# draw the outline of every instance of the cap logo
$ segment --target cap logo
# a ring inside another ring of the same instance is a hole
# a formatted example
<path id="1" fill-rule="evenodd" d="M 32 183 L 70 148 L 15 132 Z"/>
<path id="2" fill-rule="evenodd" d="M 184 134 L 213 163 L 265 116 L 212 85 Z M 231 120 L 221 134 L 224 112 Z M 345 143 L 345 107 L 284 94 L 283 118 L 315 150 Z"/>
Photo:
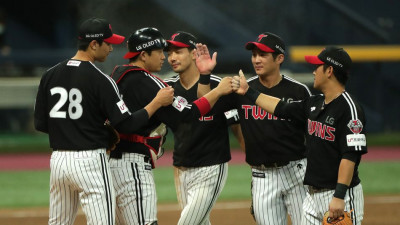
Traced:
<path id="1" fill-rule="evenodd" d="M 174 40 L 177 35 L 178 37 L 179 33 L 176 33 L 171 36 L 171 40 Z"/>
<path id="2" fill-rule="evenodd" d="M 343 67 L 343 65 L 330 57 L 327 57 L 326 60 L 335 65 L 341 67 Z"/>
<path id="3" fill-rule="evenodd" d="M 102 33 L 98 33 L 100 34 L 87 34 L 86 33 L 85 38 L 100 38 L 104 37 L 104 34 Z"/>
<path id="4" fill-rule="evenodd" d="M 257 42 L 259 42 L 263 39 L 262 38 L 269 36 L 265 34 L 260 34 L 258 37 Z"/>
<path id="5" fill-rule="evenodd" d="M 142 49 L 146 49 L 154 45 L 159 44 L 161 47 L 161 43 L 160 39 L 154 39 L 156 40 L 152 40 L 146 43 L 142 43 L 141 45 L 136 46 L 136 51 L 141 51 Z"/>
<path id="6" fill-rule="evenodd" d="M 281 46 L 277 45 L 275 45 L 275 48 L 279 49 L 283 54 L 285 51 Z"/>
<path id="7" fill-rule="evenodd" d="M 195 46 L 196 44 L 194 41 L 190 40 L 189 41 L 190 43 Z"/>

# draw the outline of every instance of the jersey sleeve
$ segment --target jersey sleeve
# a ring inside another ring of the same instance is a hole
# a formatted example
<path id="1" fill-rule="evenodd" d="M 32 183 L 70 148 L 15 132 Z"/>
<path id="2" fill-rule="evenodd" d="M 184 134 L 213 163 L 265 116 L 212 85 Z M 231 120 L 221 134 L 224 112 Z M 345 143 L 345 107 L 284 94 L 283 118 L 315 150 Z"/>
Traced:
<path id="1" fill-rule="evenodd" d="M 307 115 L 306 114 L 306 110 L 307 99 L 303 100 L 295 101 L 289 103 L 281 100 L 277 105 L 274 112 L 274 115 L 280 118 L 291 119 L 302 123 L 307 120 L 306 119 Z"/>
<path id="2" fill-rule="evenodd" d="M 44 81 L 45 75 L 41 80 L 39 85 L 35 103 L 34 110 L 34 125 L 36 130 L 43 132 L 48 133 L 48 120 L 47 105 L 47 101 L 45 88 Z"/>
<path id="3" fill-rule="evenodd" d="M 160 79 L 150 74 L 144 73 L 142 71 L 131 74 L 127 74 L 119 84 L 122 85 L 124 90 L 130 90 L 128 91 L 124 91 L 124 97 L 129 107 L 134 105 L 135 108 L 141 108 L 145 106 L 150 103 L 157 94 L 159 90 L 172 84 L 166 83 Z M 201 114 L 198 108 L 195 104 L 190 103 L 184 98 L 180 96 L 175 96 L 172 104 L 168 106 L 162 107 L 156 111 L 153 117 L 159 121 L 165 123 L 167 126 L 172 127 L 176 126 L 180 121 L 186 121 L 200 118 Z M 144 74 L 137 74 L 142 73 Z"/>
<path id="4" fill-rule="evenodd" d="M 173 128 L 177 126 L 180 122 L 185 122 L 200 118 L 202 116 L 200 111 L 198 107 L 194 104 L 190 104 L 186 99 L 180 96 L 176 96 L 174 97 L 174 101 L 171 105 L 164 107 L 160 108 L 154 115 L 159 121 L 163 122 L 169 127 Z"/>
<path id="5" fill-rule="evenodd" d="M 230 110 L 225 112 L 224 114 L 227 121 L 227 125 L 230 126 L 230 125 L 239 124 L 240 122 L 240 118 L 238 112 L 238 110 L 236 109 L 232 109 Z"/>
<path id="6" fill-rule="evenodd" d="M 98 91 L 100 94 L 100 103 L 102 108 L 105 113 L 106 118 L 114 125 L 119 123 L 124 120 L 132 114 L 122 98 L 117 85 L 109 76 L 103 76 L 106 77 L 102 81 L 101 85 L 97 86 L 99 87 Z"/>
<path id="7" fill-rule="evenodd" d="M 347 152 L 355 152 L 363 154 L 367 153 L 366 135 L 365 124 L 366 122 L 364 113 L 361 107 L 357 105 L 346 92 L 344 95 L 348 104 L 344 110 L 341 118 L 337 125 L 338 129 L 337 134 L 337 138 L 340 149 L 343 155 Z"/>

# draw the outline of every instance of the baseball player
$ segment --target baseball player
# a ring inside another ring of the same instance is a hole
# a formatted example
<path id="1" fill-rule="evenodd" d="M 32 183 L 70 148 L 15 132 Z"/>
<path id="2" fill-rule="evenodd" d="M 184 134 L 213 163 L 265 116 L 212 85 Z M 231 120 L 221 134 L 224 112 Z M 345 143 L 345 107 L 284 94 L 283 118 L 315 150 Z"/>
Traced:
<path id="1" fill-rule="evenodd" d="M 241 127 L 245 142 L 246 161 L 252 168 L 252 181 L 251 185 L 252 197 L 252 205 L 251 210 L 257 224 L 282 225 L 287 225 L 287 215 L 290 215 L 292 224 L 299 225 L 302 214 L 302 204 L 306 194 L 306 187 L 302 184 L 307 163 L 305 157 L 305 134 L 303 130 L 304 123 L 283 119 L 263 110 L 247 98 L 237 95 L 235 106 L 239 113 Z M 256 41 L 247 43 L 245 48 L 252 51 L 251 61 L 257 75 L 248 79 L 249 86 L 260 92 L 281 98 L 287 102 L 298 101 L 310 96 L 310 91 L 306 86 L 280 73 L 280 67 L 285 58 L 285 46 L 283 40 L 275 34 L 266 32 L 259 35 Z"/>
<path id="2" fill-rule="evenodd" d="M 156 159 L 163 141 L 164 132 L 154 135 L 154 130 L 160 131 L 166 128 L 158 128 L 161 122 L 170 127 L 174 133 L 183 121 L 196 120 L 208 112 L 221 95 L 231 93 L 232 91 L 229 77 L 211 93 L 191 103 L 182 96 L 175 96 L 175 100 L 171 106 L 161 108 L 149 122 L 147 126 L 135 132 L 120 133 L 120 142 L 112 153 L 110 162 L 116 195 L 117 213 L 116 224 L 126 224 L 153 225 L 157 224 L 157 199 L 152 169 L 155 165 Z M 128 41 L 128 51 L 123 58 L 129 59 L 129 64 L 118 66 L 114 69 L 112 77 L 117 83 L 128 107 L 134 110 L 141 108 L 149 103 L 160 89 L 168 86 L 165 82 L 151 73 L 160 71 L 165 58 L 163 50 L 167 44 L 161 32 L 151 27 L 145 27 L 132 33 Z"/>
<path id="3" fill-rule="evenodd" d="M 124 36 L 113 34 L 111 26 L 105 19 L 92 18 L 83 22 L 79 29 L 78 51 L 74 57 L 59 63 L 47 71 L 41 79 L 36 99 L 34 115 L 35 129 L 49 134 L 50 146 L 53 150 L 50 162 L 51 171 L 50 180 L 50 201 L 49 224 L 74 224 L 79 202 L 82 207 L 87 219 L 87 223 L 93 225 L 112 225 L 115 221 L 115 204 L 114 193 L 106 150 L 108 146 L 108 132 L 104 123 L 108 119 L 115 128 L 121 132 L 133 132 L 147 123 L 149 118 L 158 108 L 172 103 L 173 93 L 173 88 L 163 89 L 150 104 L 132 114 L 126 106 L 119 93 L 117 86 L 113 80 L 94 65 L 95 61 L 104 62 L 109 54 L 113 49 L 111 44 L 122 44 Z"/>
<path id="4" fill-rule="evenodd" d="M 240 133 L 236 133 L 235 131 L 239 130 L 237 109 L 226 113 L 222 112 L 204 116 L 196 120 L 181 123 L 174 133 L 174 143 L 173 162 L 175 173 L 175 183 L 178 201 L 182 210 L 178 225 L 187 225 L 210 224 L 209 215 L 225 184 L 228 173 L 228 162 L 231 158 L 227 125 L 234 123 L 234 130 L 236 136 L 239 136 L 238 141 L 242 140 Z M 192 34 L 182 31 L 178 31 L 172 35 L 171 39 L 167 40 L 168 44 L 166 50 L 168 54 L 168 61 L 174 72 L 179 74 L 165 81 L 174 88 L 175 94 L 183 97 L 189 101 L 194 101 L 197 97 L 197 89 L 200 76 L 200 73 L 196 65 L 196 57 L 195 52 L 197 40 Z M 218 85 L 221 79 L 217 76 L 211 74 L 211 87 L 214 88 Z M 228 96 L 223 96 L 213 108 L 219 108 L 218 104 L 222 104 Z"/>
<path id="5" fill-rule="evenodd" d="M 343 48 L 328 46 L 317 56 L 305 56 L 306 61 L 315 66 L 314 75 L 314 87 L 323 93 L 322 95 L 314 95 L 302 101 L 288 103 L 278 98 L 260 93 L 252 87 L 248 87 L 242 72 L 240 79 L 236 76 L 234 82 L 235 88 L 241 86 L 236 92 L 244 95 L 268 112 L 280 117 L 304 122 L 306 130 L 307 155 L 308 163 L 304 180 L 304 184 L 308 185 L 308 192 L 303 204 L 304 214 L 301 221 L 301 225 L 317 225 L 321 224 L 325 212 L 329 211 L 329 217 L 335 219 L 343 215 L 345 211 L 351 212 L 353 224 L 358 225 L 362 223 L 364 203 L 362 188 L 358 174 L 358 168 L 362 154 L 367 153 L 365 130 L 365 116 L 362 108 L 359 104 L 345 89 L 345 85 L 348 78 L 352 61 L 349 55 Z"/>

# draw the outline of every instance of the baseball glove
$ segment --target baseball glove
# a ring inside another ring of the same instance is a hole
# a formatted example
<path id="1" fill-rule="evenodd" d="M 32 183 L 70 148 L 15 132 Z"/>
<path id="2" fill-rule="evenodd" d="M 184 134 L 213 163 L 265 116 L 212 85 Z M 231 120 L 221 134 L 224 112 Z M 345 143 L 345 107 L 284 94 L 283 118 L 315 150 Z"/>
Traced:
<path id="1" fill-rule="evenodd" d="M 331 224 L 338 225 L 353 225 L 351 217 L 350 212 L 344 211 L 344 215 L 339 217 L 335 219 L 329 217 L 329 211 L 328 211 L 324 214 L 323 221 L 322 225 L 333 225 Z"/>
<path id="2" fill-rule="evenodd" d="M 120 141 L 120 138 L 118 132 L 111 126 L 109 121 L 106 121 L 104 124 L 107 130 L 108 134 L 108 143 L 107 152 L 114 150 L 116 147 L 116 143 L 117 145 Z"/>
<path id="3" fill-rule="evenodd" d="M 156 148 L 149 148 L 152 161 L 152 165 L 154 169 L 156 165 L 156 161 L 164 154 L 164 149 L 162 146 L 164 143 L 166 139 L 167 131 L 168 131 L 166 125 L 163 123 L 162 123 L 150 133 L 149 137 L 158 137 L 160 138 L 156 139 L 158 143 Z M 149 142 L 152 140 L 150 139 L 147 141 Z"/>

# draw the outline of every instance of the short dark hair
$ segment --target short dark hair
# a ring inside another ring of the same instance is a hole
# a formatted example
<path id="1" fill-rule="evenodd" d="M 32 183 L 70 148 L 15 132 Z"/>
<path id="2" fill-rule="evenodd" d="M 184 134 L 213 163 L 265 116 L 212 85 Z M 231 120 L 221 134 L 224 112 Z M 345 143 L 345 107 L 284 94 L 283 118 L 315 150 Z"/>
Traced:
<path id="1" fill-rule="evenodd" d="M 78 42 L 78 50 L 81 50 L 86 51 L 89 46 L 90 42 L 94 40 L 83 39 L 79 39 Z M 96 41 L 100 44 L 98 45 L 102 45 L 103 42 L 105 42 L 101 39 L 96 39 Z"/>
<path id="2" fill-rule="evenodd" d="M 133 62 L 137 60 L 139 58 L 140 54 L 137 54 L 137 55 L 129 59 L 129 63 Z M 154 49 L 148 49 L 143 51 L 147 52 L 148 55 L 151 56 L 151 54 Z"/>
<path id="3" fill-rule="evenodd" d="M 332 66 L 333 72 L 333 73 L 338 81 L 339 82 L 343 85 L 345 85 L 348 79 L 348 73 L 344 71 L 340 70 L 337 69 Z M 327 68 L 331 66 L 332 65 L 324 64 L 323 65 L 323 69 L 324 73 L 327 69 Z"/>
<path id="4" fill-rule="evenodd" d="M 283 53 L 278 52 L 274 52 L 272 53 L 271 53 L 274 60 L 275 61 L 278 56 L 279 55 Z M 283 62 L 279 65 L 281 66 L 284 62 Z"/>

